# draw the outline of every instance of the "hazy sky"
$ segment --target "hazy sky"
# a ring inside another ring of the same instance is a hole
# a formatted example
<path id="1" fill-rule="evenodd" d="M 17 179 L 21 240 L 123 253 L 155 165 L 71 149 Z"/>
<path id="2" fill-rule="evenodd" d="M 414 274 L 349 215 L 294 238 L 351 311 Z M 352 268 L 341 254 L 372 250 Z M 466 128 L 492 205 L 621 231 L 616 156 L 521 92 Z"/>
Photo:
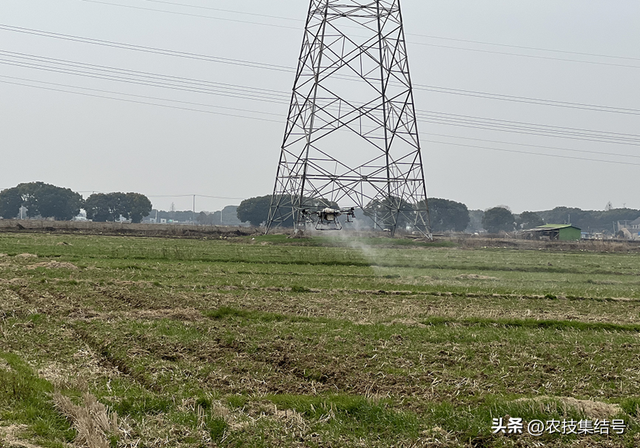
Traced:
<path id="1" fill-rule="evenodd" d="M 193 194 L 197 194 L 197 210 L 215 210 L 248 197 L 272 193 L 294 73 L 283 68 L 296 66 L 308 4 L 307 0 L 165 0 L 1 0 L 0 11 L 0 189 L 38 180 L 83 192 L 135 191 L 148 195 L 157 208 L 191 209 Z M 417 110 L 427 119 L 419 122 L 428 195 L 464 202 L 472 209 L 508 205 L 515 211 L 548 209 L 561 205 L 603 210 L 609 200 L 616 207 L 640 208 L 640 2 L 633 0 L 440 1 L 402 0 Z M 183 57 L 132 50 L 115 44 L 135 45 L 198 55 Z M 106 41 L 110 46 L 85 43 L 87 38 Z M 83 41 L 55 38 L 53 34 L 80 37 Z"/>

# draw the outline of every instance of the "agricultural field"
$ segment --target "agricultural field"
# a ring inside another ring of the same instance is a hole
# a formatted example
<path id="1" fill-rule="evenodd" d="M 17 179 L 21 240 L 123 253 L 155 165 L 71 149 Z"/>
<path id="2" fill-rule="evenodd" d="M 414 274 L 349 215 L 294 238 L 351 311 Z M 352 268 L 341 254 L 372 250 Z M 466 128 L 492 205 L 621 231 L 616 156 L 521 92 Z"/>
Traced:
<path id="1" fill-rule="evenodd" d="M 13 232 L 0 234 L 0 447 L 546 447 L 640 447 L 640 252 L 629 250 L 608 251 L 608 246 L 557 245 L 553 248 L 472 247 L 449 241 L 430 243 L 410 240 L 348 236 L 289 239 L 285 236 L 224 236 L 187 239 Z M 541 434 L 532 434 L 528 425 L 539 420 L 545 427 Z"/>

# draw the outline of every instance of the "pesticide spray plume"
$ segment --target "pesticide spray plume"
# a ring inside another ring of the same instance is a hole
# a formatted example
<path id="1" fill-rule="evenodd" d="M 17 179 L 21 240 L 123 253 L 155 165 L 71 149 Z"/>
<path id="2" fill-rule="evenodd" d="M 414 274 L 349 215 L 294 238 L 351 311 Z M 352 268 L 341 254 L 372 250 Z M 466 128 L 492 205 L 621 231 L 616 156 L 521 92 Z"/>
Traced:
<path id="1" fill-rule="evenodd" d="M 312 229 L 304 232 L 304 236 L 315 237 L 320 237 L 331 244 L 340 247 L 348 248 L 353 250 L 360 254 L 363 260 L 369 265 L 376 276 L 388 275 L 390 270 L 394 267 L 388 263 L 388 252 L 383 247 L 388 245 L 383 243 L 373 245 L 368 242 L 374 239 L 388 239 L 391 245 L 393 238 L 385 235 L 378 231 L 373 231 L 369 229 L 359 229 L 354 225 L 339 231 L 328 232 Z"/>

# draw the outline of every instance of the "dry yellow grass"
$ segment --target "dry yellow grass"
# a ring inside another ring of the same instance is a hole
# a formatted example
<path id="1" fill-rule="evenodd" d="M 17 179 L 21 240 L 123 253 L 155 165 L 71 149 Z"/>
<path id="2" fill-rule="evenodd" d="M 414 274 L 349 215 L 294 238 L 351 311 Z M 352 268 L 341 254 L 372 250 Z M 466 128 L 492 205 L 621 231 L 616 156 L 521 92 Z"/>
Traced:
<path id="1" fill-rule="evenodd" d="M 66 262 L 60 262 L 53 260 L 52 261 L 44 262 L 28 265 L 27 268 L 31 270 L 42 267 L 42 268 L 53 269 L 67 269 L 76 270 L 79 268 L 72 263 Z"/>
<path id="2" fill-rule="evenodd" d="M 15 448 L 40 448 L 40 447 L 22 439 L 19 434 L 27 430 L 27 425 L 17 425 L 1 426 L 3 421 L 0 421 L 0 447 Z"/>
<path id="3" fill-rule="evenodd" d="M 75 445 L 79 447 L 94 448 L 110 448 L 110 437 L 118 437 L 120 433 L 118 426 L 118 422 L 117 415 L 113 412 L 109 412 L 103 404 L 97 401 L 96 397 L 88 393 L 83 394 L 83 405 L 76 405 L 67 397 L 56 391 L 53 398 L 55 406 L 59 411 L 73 422 L 73 426 L 77 431 L 77 435 L 74 441 Z"/>
<path id="4" fill-rule="evenodd" d="M 601 419 L 611 418 L 623 412 L 622 408 L 618 405 L 592 400 L 581 400 L 571 397 L 559 397 L 539 396 L 534 398 L 523 398 L 515 400 L 515 402 L 522 403 L 541 404 L 552 400 L 558 402 L 565 408 L 570 408 L 583 414 L 588 418 Z"/>

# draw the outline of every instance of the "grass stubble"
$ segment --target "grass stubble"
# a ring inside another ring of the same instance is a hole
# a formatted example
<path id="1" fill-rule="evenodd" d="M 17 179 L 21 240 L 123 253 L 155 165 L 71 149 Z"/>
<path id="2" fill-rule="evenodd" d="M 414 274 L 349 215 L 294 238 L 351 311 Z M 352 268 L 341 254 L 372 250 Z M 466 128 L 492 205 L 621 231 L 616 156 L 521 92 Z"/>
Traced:
<path id="1" fill-rule="evenodd" d="M 415 446 L 593 446 L 628 447 L 640 445 L 637 420 L 640 415 L 640 259 L 635 253 L 491 248 L 462 249 L 449 245 L 362 239 L 348 242 L 326 238 L 290 240 L 280 236 L 181 240 L 30 233 L 0 235 L 0 347 L 0 446 L 177 447 L 226 446 L 270 447 Z M 541 436 L 491 434 L 491 419 L 510 416 L 525 419 L 624 419 L 628 427 L 624 435 Z"/>

